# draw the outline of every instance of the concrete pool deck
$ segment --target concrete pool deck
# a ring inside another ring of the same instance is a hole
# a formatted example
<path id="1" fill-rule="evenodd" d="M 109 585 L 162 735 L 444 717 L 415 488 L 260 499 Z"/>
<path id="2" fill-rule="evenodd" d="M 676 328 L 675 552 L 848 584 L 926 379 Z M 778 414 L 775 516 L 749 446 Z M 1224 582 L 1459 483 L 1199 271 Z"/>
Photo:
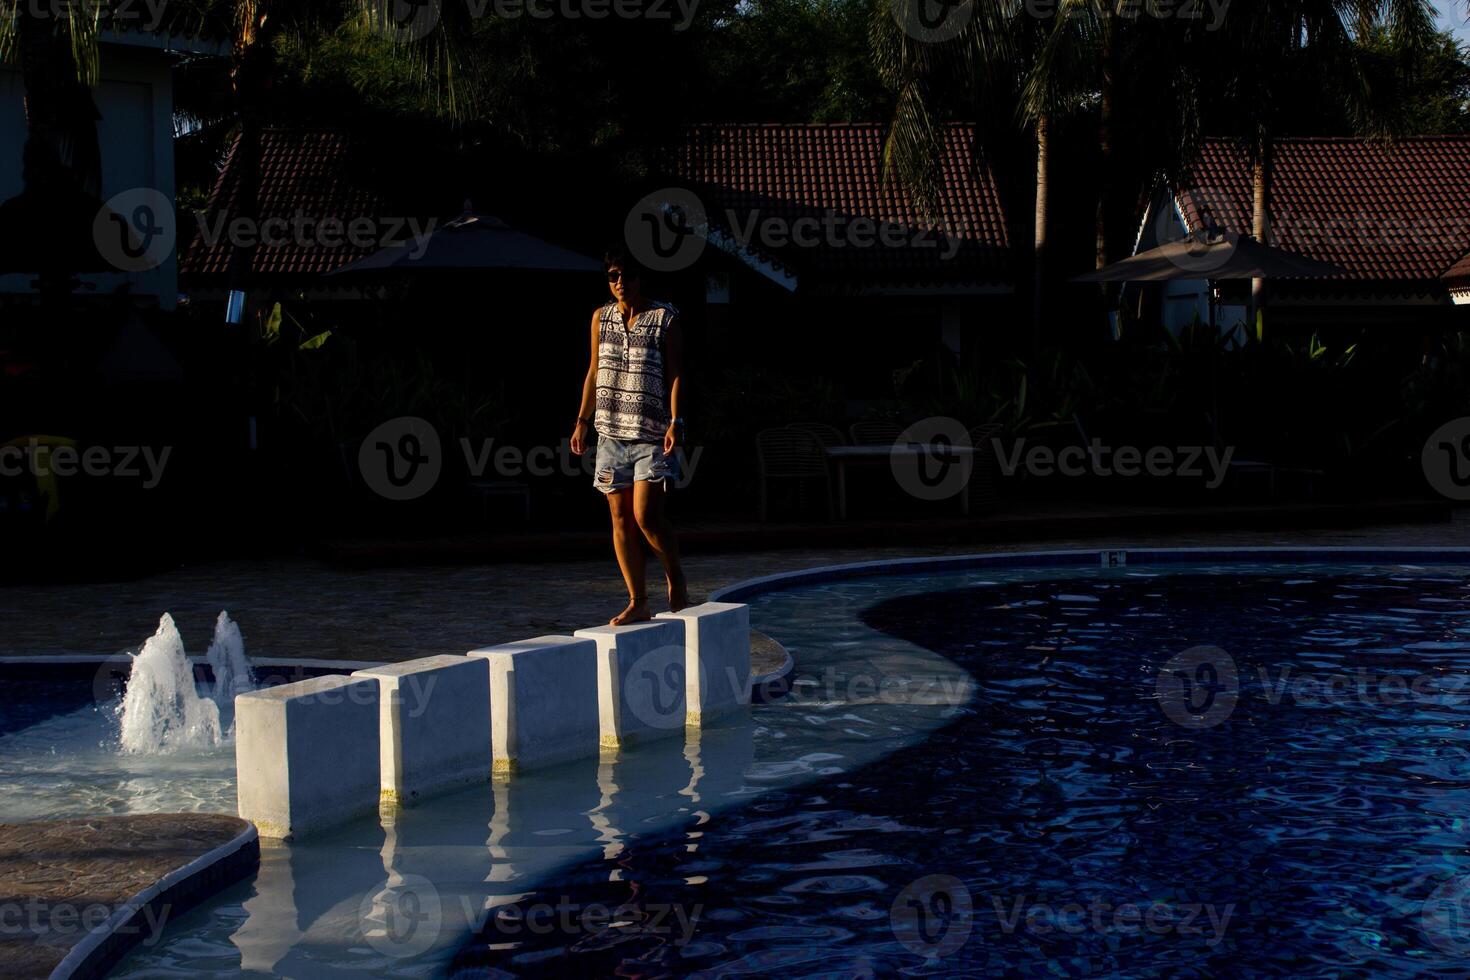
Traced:
<path id="1" fill-rule="evenodd" d="M 248 822 L 223 814 L 183 813 L 110 816 L 0 825 L 0 976 L 8 978 L 60 978 L 101 976 L 128 949 L 141 942 L 157 941 L 170 918 L 255 870 L 259 860 L 258 839 Z"/>
<path id="2" fill-rule="evenodd" d="M 219 611 L 226 608 L 241 627 L 249 657 L 385 662 L 464 652 L 540 634 L 565 633 L 605 623 L 627 600 L 610 553 L 606 558 L 540 562 L 510 561 L 489 565 L 345 569 L 312 559 L 211 562 L 133 581 L 10 587 L 0 592 L 0 657 L 106 655 L 139 646 L 154 630 L 163 611 L 173 614 L 190 654 L 203 654 Z M 1470 508 L 1460 508 L 1450 521 L 1331 529 L 1209 531 L 1161 534 L 1096 534 L 1068 539 L 851 548 L 835 547 L 720 554 L 688 553 L 686 565 L 693 601 L 700 602 L 717 589 L 750 578 L 811 567 L 890 558 L 1072 548 L 1298 546 L 1470 546 Z"/>

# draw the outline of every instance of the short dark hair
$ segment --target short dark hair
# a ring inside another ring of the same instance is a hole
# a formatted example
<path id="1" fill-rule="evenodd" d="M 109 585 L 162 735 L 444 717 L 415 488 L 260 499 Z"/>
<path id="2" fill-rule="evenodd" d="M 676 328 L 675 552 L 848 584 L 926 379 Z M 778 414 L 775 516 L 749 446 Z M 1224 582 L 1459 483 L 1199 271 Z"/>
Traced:
<path id="1" fill-rule="evenodd" d="M 616 266 L 624 273 L 625 278 L 642 278 L 644 271 L 642 264 L 624 247 L 620 245 L 606 249 L 603 260 L 604 270 L 606 271 Z"/>

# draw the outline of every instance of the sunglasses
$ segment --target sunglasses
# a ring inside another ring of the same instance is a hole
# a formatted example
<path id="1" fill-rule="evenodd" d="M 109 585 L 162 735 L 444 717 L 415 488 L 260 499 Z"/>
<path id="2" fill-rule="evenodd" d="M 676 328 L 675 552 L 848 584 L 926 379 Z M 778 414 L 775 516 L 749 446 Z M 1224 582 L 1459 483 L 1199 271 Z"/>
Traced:
<path id="1" fill-rule="evenodd" d="M 624 278 L 623 270 L 608 270 L 606 273 L 606 278 L 609 283 L 618 282 Z M 627 277 L 630 281 L 637 278 L 636 273 L 629 273 Z"/>

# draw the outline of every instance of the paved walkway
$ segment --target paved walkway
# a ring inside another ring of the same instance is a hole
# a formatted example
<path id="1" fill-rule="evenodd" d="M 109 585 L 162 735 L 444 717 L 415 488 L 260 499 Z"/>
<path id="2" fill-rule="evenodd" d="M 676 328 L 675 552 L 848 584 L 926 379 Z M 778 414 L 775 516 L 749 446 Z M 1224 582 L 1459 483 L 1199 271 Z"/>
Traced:
<path id="1" fill-rule="evenodd" d="M 124 904 L 173 871 L 230 842 L 249 827 L 246 822 L 228 815 L 188 813 L 111 816 L 18 824 L 0 824 L 0 978 L 47 977 L 77 943 Z M 254 867 L 255 855 L 242 853 L 229 869 L 221 868 L 182 884 L 176 894 L 144 909 L 137 922 L 124 925 L 115 940 L 125 946 L 157 939 L 172 914 Z"/>
<path id="2" fill-rule="evenodd" d="M 184 568 L 138 581 L 82 585 L 19 586 L 0 591 L 0 656 L 111 653 L 137 647 L 152 633 L 162 612 L 172 612 L 191 654 L 205 653 L 218 611 L 226 608 L 241 626 L 250 656 L 327 658 L 384 661 L 463 652 L 475 647 L 600 624 L 623 607 L 623 589 L 610 553 L 604 560 L 516 561 L 488 565 L 344 569 L 313 560 L 220 562 Z M 751 577 L 818 565 L 889 558 L 1037 548 L 1247 545 L 1470 546 L 1470 510 L 1460 510 L 1452 522 L 1353 529 L 1146 535 L 1003 543 L 812 549 L 688 556 L 687 563 L 692 593 L 697 601 L 716 588 Z"/>

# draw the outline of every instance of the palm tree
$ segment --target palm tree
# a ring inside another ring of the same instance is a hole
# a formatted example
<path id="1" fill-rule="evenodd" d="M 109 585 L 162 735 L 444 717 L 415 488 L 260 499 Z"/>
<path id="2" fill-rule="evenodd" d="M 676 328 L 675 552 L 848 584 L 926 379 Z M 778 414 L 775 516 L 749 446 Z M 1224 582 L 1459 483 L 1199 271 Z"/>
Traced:
<path id="1" fill-rule="evenodd" d="M 96 11 L 79 4 L 61 4 L 51 9 L 21 0 L 0 0 L 0 61 L 18 62 L 25 94 L 26 143 L 23 149 L 23 193 L 18 199 L 31 203 L 26 212 L 43 215 L 95 213 L 96 199 L 101 190 L 101 159 L 96 125 L 99 115 L 90 93 L 98 78 L 97 37 L 102 20 Z M 30 255 L 42 264 L 38 280 L 47 303 L 66 294 L 77 269 L 65 265 L 86 265 L 86 247 L 68 242 Z M 72 232 L 87 227 L 84 221 L 57 222 Z"/>
<path id="2" fill-rule="evenodd" d="M 1195 94 L 1178 37 L 1192 28 L 1182 23 L 1121 21 L 1109 0 L 1062 0 L 1054 19 L 1029 17 L 1017 5 L 974 0 L 974 15 L 955 36 L 936 42 L 917 41 L 892 28 L 903 16 L 876 14 L 872 39 L 878 68 L 898 96 L 885 159 L 909 185 L 923 189 L 932 186 L 938 119 L 950 111 L 990 106 L 1016 107 L 1016 120 L 1027 128 L 1034 149 L 1035 192 L 1032 228 L 1033 332 L 1039 333 L 1045 297 L 1052 143 L 1057 121 L 1097 112 L 1100 167 L 1095 224 L 1095 248 L 1097 265 L 1107 264 L 1122 237 L 1121 190 L 1132 190 L 1131 208 L 1156 178 L 1176 171 L 1197 137 Z M 960 106 L 942 105 L 933 97 L 947 86 L 971 98 Z M 992 125 L 987 150 L 993 155 L 1008 134 Z M 1119 103 L 1138 103 L 1125 126 L 1119 126 Z M 1119 180 L 1121 156 L 1133 170 L 1131 187 Z M 890 6 L 926 0 L 889 0 Z M 1137 122 L 1147 112 L 1149 125 Z"/>
<path id="3" fill-rule="evenodd" d="M 1056 92 L 1070 92 L 1080 99 L 1071 111 L 1095 113 L 1098 157 L 1094 235 L 1094 267 L 1100 268 L 1119 258 L 1118 251 L 1134 228 L 1136 213 L 1149 191 L 1161 180 L 1176 177 L 1198 141 L 1198 90 L 1187 53 L 1192 48 L 1191 35 L 1199 33 L 1199 26 L 1187 20 L 1119 16 L 1116 3 L 1108 0 L 1063 0 L 1031 71 L 1026 92 L 1026 109 L 1033 117 L 1043 112 Z M 1103 298 L 1110 299 L 1109 284 L 1102 284 Z"/>
<path id="4" fill-rule="evenodd" d="M 1387 103 L 1369 83 L 1362 49 L 1356 40 L 1376 27 L 1383 28 L 1406 53 L 1428 48 L 1437 36 L 1427 0 L 1296 0 L 1290 3 L 1258 4 L 1229 12 L 1217 34 L 1205 40 L 1211 53 L 1200 62 L 1209 65 L 1207 83 L 1220 94 L 1211 107 L 1211 128 L 1233 136 L 1244 147 L 1251 169 L 1252 201 L 1252 235 L 1262 242 L 1270 239 L 1270 203 L 1274 137 L 1281 131 L 1282 100 L 1272 95 L 1300 84 L 1302 79 L 1323 79 L 1322 92 L 1346 111 L 1361 133 L 1372 136 L 1392 136 L 1398 123 L 1389 115 Z M 1265 283 L 1258 279 L 1252 281 L 1249 317 L 1259 337 L 1264 331 Z"/>
<path id="5" fill-rule="evenodd" d="M 353 34 L 357 43 L 393 58 L 418 77 L 428 109 L 439 114 L 461 119 L 466 109 L 461 92 L 475 75 L 464 67 L 461 42 L 469 15 L 468 6 L 429 0 L 400 5 L 396 0 L 357 0 L 345 5 L 328 0 L 178 0 L 164 6 L 163 32 L 230 39 L 232 47 L 228 124 L 237 131 L 236 148 L 242 179 L 235 215 L 248 221 L 256 218 L 261 135 L 272 110 L 277 47 L 286 37 L 338 32 Z M 27 116 L 26 187 L 72 185 L 94 196 L 101 191 L 101 159 L 95 126 L 99 116 L 90 92 L 98 82 L 99 37 L 113 19 L 107 2 L 38 4 L 24 0 L 0 0 L 0 61 L 17 61 L 21 67 Z M 254 247 L 237 247 L 231 255 L 231 288 L 244 289 L 249 283 Z M 398 16 L 405 8 L 410 18 L 406 23 Z M 221 119 L 199 121 L 219 125 Z"/>

